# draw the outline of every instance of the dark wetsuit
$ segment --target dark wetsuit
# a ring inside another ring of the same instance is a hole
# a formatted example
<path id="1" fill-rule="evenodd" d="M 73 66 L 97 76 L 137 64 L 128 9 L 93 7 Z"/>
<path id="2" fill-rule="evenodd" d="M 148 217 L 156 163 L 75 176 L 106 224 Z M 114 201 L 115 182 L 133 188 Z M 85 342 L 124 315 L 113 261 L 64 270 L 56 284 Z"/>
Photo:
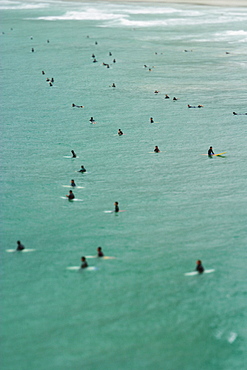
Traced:
<path id="1" fill-rule="evenodd" d="M 81 266 L 81 268 L 87 268 L 88 267 L 88 263 L 85 261 L 84 261 Z"/>
<path id="2" fill-rule="evenodd" d="M 104 255 L 102 251 L 98 251 L 98 257 L 104 257 Z"/>
<path id="3" fill-rule="evenodd" d="M 21 251 L 25 249 L 25 247 L 20 243 L 19 243 L 16 250 L 19 251 Z"/>
<path id="4" fill-rule="evenodd" d="M 115 205 L 115 212 L 119 212 L 119 206 L 117 205 Z"/>
<path id="5" fill-rule="evenodd" d="M 73 200 L 75 197 L 73 193 L 72 193 L 68 195 L 68 199 L 71 200 Z"/>
<path id="6" fill-rule="evenodd" d="M 197 270 L 199 274 L 200 272 L 200 274 L 204 272 L 204 267 L 200 264 L 198 264 L 196 268 L 196 272 Z"/>
<path id="7" fill-rule="evenodd" d="M 83 168 L 82 168 L 77 172 L 86 172 L 86 170 L 83 166 Z"/>
<path id="8" fill-rule="evenodd" d="M 208 151 L 208 156 L 210 156 L 214 155 L 214 153 L 212 149 L 210 148 Z"/>

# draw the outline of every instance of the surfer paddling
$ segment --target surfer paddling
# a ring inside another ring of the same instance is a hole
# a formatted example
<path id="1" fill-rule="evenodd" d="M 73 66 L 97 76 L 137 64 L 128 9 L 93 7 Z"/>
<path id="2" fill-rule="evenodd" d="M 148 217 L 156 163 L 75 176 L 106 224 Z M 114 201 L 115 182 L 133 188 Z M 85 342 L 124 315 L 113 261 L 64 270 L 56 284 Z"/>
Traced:
<path id="1" fill-rule="evenodd" d="M 21 243 L 20 241 L 17 241 L 17 246 L 16 250 L 19 251 L 21 251 L 25 249 L 25 248 Z"/>
<path id="2" fill-rule="evenodd" d="M 81 257 L 81 263 L 82 261 L 81 268 L 84 269 L 82 268 L 87 268 L 88 266 L 88 264 L 85 257 L 83 257 L 85 256 Z"/>
<path id="3" fill-rule="evenodd" d="M 195 270 L 198 271 L 199 274 L 202 274 L 204 271 L 204 266 L 203 268 L 201 260 L 197 260 L 197 265 Z"/>
<path id="4" fill-rule="evenodd" d="M 85 107 L 81 105 L 82 106 L 77 105 L 73 103 L 72 102 L 72 107 L 83 108 Z"/>

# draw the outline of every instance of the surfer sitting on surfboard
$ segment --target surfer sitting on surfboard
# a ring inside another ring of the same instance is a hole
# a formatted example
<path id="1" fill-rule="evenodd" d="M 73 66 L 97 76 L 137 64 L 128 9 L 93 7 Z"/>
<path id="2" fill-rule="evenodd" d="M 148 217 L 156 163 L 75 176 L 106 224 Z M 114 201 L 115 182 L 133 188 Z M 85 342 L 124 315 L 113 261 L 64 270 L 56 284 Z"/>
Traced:
<path id="1" fill-rule="evenodd" d="M 119 209 L 118 202 L 115 202 L 114 204 L 115 208 L 115 212 L 119 212 Z"/>
<path id="2" fill-rule="evenodd" d="M 69 193 L 70 194 L 65 196 L 70 200 L 74 199 L 75 197 L 71 189 L 69 192 Z"/>
<path id="3" fill-rule="evenodd" d="M 123 135 L 123 133 L 121 129 L 118 130 L 118 134 L 119 136 Z"/>
<path id="4" fill-rule="evenodd" d="M 204 272 L 204 266 L 203 268 L 201 260 L 197 260 L 196 272 L 197 270 L 199 274 L 200 272 L 200 274 Z"/>
<path id="5" fill-rule="evenodd" d="M 88 264 L 85 257 L 83 257 L 85 256 L 81 257 L 81 263 L 82 261 L 81 268 L 87 268 L 88 266 Z"/>
<path id="6" fill-rule="evenodd" d="M 74 150 L 71 150 L 72 156 L 72 158 L 76 158 L 76 154 L 75 154 Z"/>
<path id="7" fill-rule="evenodd" d="M 159 153 L 160 151 L 158 147 L 159 146 L 155 146 L 154 151 L 155 153 Z"/>
<path id="8" fill-rule="evenodd" d="M 208 155 L 210 158 L 213 154 L 214 155 L 213 149 L 211 145 L 208 151 Z"/>
<path id="9" fill-rule="evenodd" d="M 71 185 L 70 183 L 71 187 L 76 187 L 76 185 L 73 179 L 71 181 Z"/>
<path id="10" fill-rule="evenodd" d="M 17 241 L 17 246 L 16 250 L 19 251 L 21 251 L 25 249 L 25 248 L 21 243 L 20 241 Z"/>
<path id="11" fill-rule="evenodd" d="M 100 247 L 97 248 L 97 253 L 98 257 L 104 257 L 104 255 L 102 251 L 102 248 Z"/>

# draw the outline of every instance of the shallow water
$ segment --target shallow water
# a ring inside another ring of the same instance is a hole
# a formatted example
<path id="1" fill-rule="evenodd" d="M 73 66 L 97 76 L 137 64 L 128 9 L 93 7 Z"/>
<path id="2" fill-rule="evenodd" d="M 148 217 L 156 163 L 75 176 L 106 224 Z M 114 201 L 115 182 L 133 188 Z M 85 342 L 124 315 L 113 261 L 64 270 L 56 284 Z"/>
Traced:
<path id="1" fill-rule="evenodd" d="M 2 18 L 1 35 L 1 114 L 2 118 L 1 153 L 2 226 L 1 233 L 2 350 L 2 368 L 7 369 L 185 369 L 243 369 L 246 361 L 246 286 L 246 151 L 247 116 L 231 114 L 247 112 L 246 98 L 247 42 L 247 8 L 216 8 L 185 5 L 168 5 L 44 2 L 33 1 L 29 3 L 0 1 Z M 95 271 L 68 271 L 67 266 L 79 266 L 81 255 L 94 255 L 99 244 L 106 255 L 118 257 L 113 260 L 88 260 L 90 266 L 97 266 Z M 184 276 L 185 272 L 193 271 L 198 257 L 207 269 L 215 269 L 215 273 L 199 276 Z M 69 185 L 72 178 L 83 189 L 74 189 L 75 197 L 83 201 L 73 203 L 61 198 L 70 191 L 62 186 Z M 16 240 L 21 240 L 25 247 L 37 249 L 31 253 L 6 253 L 6 249 L 15 248 Z M 224 157 L 209 158 L 205 155 L 212 144 L 215 153 L 227 152 Z M 125 212 L 117 214 L 103 213 L 113 209 L 115 200 Z M 188 109 L 186 104 L 203 105 L 202 109 Z M 84 174 L 77 173 L 82 163 L 88 171 Z M 52 76 L 55 81 L 51 88 L 45 81 Z M 79 158 L 67 158 L 73 148 Z M 84 109 L 72 108 L 71 103 L 83 105 Z M 159 146 L 161 153 L 152 153 L 155 144 Z M 126 134 L 121 137 L 116 135 L 119 128 Z M 97 123 L 93 125 L 88 120 L 93 116 Z M 92 52 L 99 62 L 92 63 Z M 103 67 L 102 62 L 110 64 L 110 68 Z M 150 125 L 150 116 L 156 123 Z"/>

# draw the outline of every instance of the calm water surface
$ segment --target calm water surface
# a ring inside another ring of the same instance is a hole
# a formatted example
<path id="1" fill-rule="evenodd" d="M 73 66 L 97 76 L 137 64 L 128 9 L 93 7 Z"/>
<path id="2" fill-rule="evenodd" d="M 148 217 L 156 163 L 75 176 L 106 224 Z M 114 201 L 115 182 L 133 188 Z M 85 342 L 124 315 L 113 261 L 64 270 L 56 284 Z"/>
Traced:
<path id="1" fill-rule="evenodd" d="M 221 8 L 186 5 L 85 3 L 1 1 L 1 159 L 1 261 L 1 305 L 2 369 L 16 369 L 157 370 L 223 370 L 244 369 L 246 365 L 246 171 L 247 151 L 246 147 L 247 115 L 234 116 L 232 112 L 247 113 L 246 73 L 247 69 L 247 8 Z M 80 265 L 81 255 L 94 255 L 99 245 L 107 256 L 116 256 L 113 260 L 88 259 L 89 265 L 98 267 L 95 271 L 69 271 L 67 267 Z M 194 271 L 196 259 L 201 259 L 206 269 L 215 269 L 215 273 L 199 276 L 184 276 L 185 272 Z M 81 187 L 74 190 L 76 198 L 83 201 L 71 202 L 61 198 L 68 194 L 71 178 Z M 26 253 L 6 253 L 6 249 L 15 248 L 17 239 L 35 252 Z M 207 158 L 208 146 L 213 146 L 215 153 L 227 152 L 224 157 Z M 115 200 L 125 212 L 117 214 L 103 212 L 113 209 Z M 45 79 L 54 77 L 54 85 L 49 87 Z M 87 174 L 77 173 L 81 165 L 85 166 Z M 187 104 L 194 106 L 202 104 L 204 108 L 188 109 Z M 152 153 L 155 145 L 159 146 L 161 154 Z M 116 134 L 119 128 L 126 134 L 121 137 Z M 79 158 L 69 158 L 73 149 Z M 97 123 L 92 125 L 88 120 L 93 116 Z M 85 108 L 72 108 L 72 102 Z M 93 63 L 92 54 L 96 55 L 97 63 Z M 156 122 L 150 125 L 150 117 Z"/>

